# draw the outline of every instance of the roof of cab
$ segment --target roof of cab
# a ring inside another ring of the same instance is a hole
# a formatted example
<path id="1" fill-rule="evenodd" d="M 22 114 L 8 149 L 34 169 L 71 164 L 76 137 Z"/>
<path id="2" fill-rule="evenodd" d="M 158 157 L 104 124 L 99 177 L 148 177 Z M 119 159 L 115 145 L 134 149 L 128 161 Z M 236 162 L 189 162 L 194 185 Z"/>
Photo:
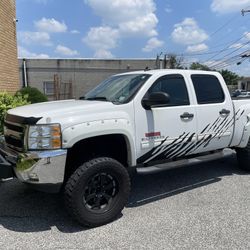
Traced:
<path id="1" fill-rule="evenodd" d="M 179 74 L 183 73 L 192 74 L 203 74 L 205 75 L 210 74 L 215 75 L 219 74 L 218 72 L 214 71 L 195 70 L 175 69 L 158 69 L 150 70 L 145 69 L 147 70 L 134 71 L 126 72 L 127 73 L 116 74 L 119 75 L 138 74 L 145 74 L 156 75 L 160 75 L 170 73 Z"/>

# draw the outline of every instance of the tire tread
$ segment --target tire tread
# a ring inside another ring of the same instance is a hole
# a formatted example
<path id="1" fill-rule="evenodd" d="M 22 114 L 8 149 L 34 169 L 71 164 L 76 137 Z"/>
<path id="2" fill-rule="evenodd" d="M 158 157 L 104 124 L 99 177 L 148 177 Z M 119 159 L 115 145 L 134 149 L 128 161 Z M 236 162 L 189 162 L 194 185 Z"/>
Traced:
<path id="1" fill-rule="evenodd" d="M 237 151 L 237 157 L 239 165 L 240 168 L 246 171 L 250 171 L 250 138 L 247 145 L 245 148 L 238 148 Z"/>
<path id="2" fill-rule="evenodd" d="M 75 202 L 74 201 L 74 191 L 81 177 L 91 168 L 97 164 L 103 163 L 108 161 L 113 163 L 118 164 L 123 168 L 125 169 L 126 168 L 117 161 L 111 158 L 105 157 L 101 157 L 89 161 L 84 163 L 84 164 L 77 168 L 77 169 L 68 180 L 65 187 L 65 191 L 64 195 L 65 203 L 66 208 L 73 218 L 82 224 L 88 227 L 93 227 L 108 223 L 112 221 L 113 220 L 112 218 L 104 223 L 92 223 L 83 218 L 80 213 Z M 129 184 L 127 192 L 126 190 L 127 195 L 129 195 L 131 183 L 130 182 L 129 175 L 127 181 Z M 127 204 L 124 202 L 123 207 Z"/>

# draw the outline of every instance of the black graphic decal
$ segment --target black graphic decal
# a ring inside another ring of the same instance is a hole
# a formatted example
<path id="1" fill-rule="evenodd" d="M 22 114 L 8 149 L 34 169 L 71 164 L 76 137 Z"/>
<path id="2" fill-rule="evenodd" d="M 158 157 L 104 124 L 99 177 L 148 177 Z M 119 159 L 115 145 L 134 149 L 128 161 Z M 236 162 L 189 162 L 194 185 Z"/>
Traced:
<path id="1" fill-rule="evenodd" d="M 214 122 L 209 129 L 209 130 L 212 129 L 215 125 L 216 127 L 217 122 L 218 123 L 221 118 L 222 117 L 218 117 Z M 201 133 L 202 135 L 202 132 Z"/>
<path id="2" fill-rule="evenodd" d="M 181 153 L 179 152 L 181 152 L 185 151 L 188 146 L 189 146 L 192 141 L 192 140 L 195 135 L 195 133 L 193 133 L 185 142 L 184 144 L 177 148 L 179 149 L 175 150 L 176 151 L 171 153 L 173 154 L 169 154 L 168 153 L 167 158 L 172 158 L 170 159 L 176 158 L 177 155 Z M 193 143 L 195 143 L 194 141 Z"/>
<path id="3" fill-rule="evenodd" d="M 197 141 L 192 141 L 195 136 L 196 136 L 194 132 L 193 134 L 183 132 L 179 137 L 172 141 L 172 143 L 165 145 L 164 144 L 169 137 L 168 136 L 157 146 L 153 148 L 148 152 L 136 160 L 139 163 L 150 163 L 148 162 L 164 159 L 174 159 L 186 156 L 187 154 L 191 154 L 201 147 L 207 147 L 213 139 L 217 138 L 218 140 L 239 120 L 246 110 L 239 110 L 230 118 L 229 116 L 223 117 L 219 117 L 211 124 L 206 125 L 202 131 L 201 131 L 200 135 L 205 134 Z"/>
<path id="4" fill-rule="evenodd" d="M 172 153 L 176 150 L 177 150 L 181 147 L 183 147 L 184 142 L 185 144 L 186 139 L 189 135 L 189 133 L 179 142 L 175 144 L 177 145 L 174 145 L 166 151 L 165 150 L 164 155 L 166 155 L 166 157 Z"/>
<path id="5" fill-rule="evenodd" d="M 219 125 L 214 131 L 215 132 L 219 131 L 220 130 L 224 127 L 224 123 L 225 125 L 229 119 L 229 117 L 227 117 L 223 118 L 223 119 Z"/>
<path id="6" fill-rule="evenodd" d="M 212 129 L 212 131 L 216 129 L 217 128 L 220 121 L 221 121 L 221 117 L 220 116 L 218 120 L 215 124 L 209 131 Z"/>
<path id="7" fill-rule="evenodd" d="M 186 134 L 185 132 L 177 138 L 171 143 L 166 145 L 162 145 L 167 141 L 168 137 L 165 138 L 161 143 L 161 144 L 155 147 L 145 154 L 139 158 L 138 158 L 137 162 L 139 163 L 143 163 L 150 162 L 150 161 L 159 159 L 163 157 L 165 158 L 164 155 L 165 152 L 173 147 L 174 147 L 180 143 L 181 141 L 182 143 L 183 136 L 185 139 L 185 134 Z"/>
<path id="8" fill-rule="evenodd" d="M 201 135 L 202 134 L 206 131 L 210 124 L 209 124 L 201 131 Z M 218 117 L 218 119 L 219 119 L 219 118 Z M 213 125 L 212 124 L 212 126 L 213 126 Z"/>
<path id="9" fill-rule="evenodd" d="M 188 135 L 189 134 L 185 135 L 185 133 L 184 133 L 176 139 L 171 143 L 160 148 L 160 150 L 158 150 L 158 152 L 145 161 L 145 163 L 150 161 L 152 160 L 156 160 L 164 158 L 164 159 L 168 157 L 164 156 L 166 152 L 168 152 L 182 143 Z"/>

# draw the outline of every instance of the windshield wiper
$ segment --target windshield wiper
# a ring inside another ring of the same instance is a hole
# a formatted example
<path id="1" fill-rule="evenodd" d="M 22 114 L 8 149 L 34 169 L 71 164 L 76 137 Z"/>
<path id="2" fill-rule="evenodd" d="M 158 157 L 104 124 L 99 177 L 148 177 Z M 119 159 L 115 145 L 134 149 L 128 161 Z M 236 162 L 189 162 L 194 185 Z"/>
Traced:
<path id="1" fill-rule="evenodd" d="M 105 97 L 101 96 L 97 96 L 95 97 L 91 97 L 84 99 L 87 100 L 95 100 L 106 101 L 110 101 Z"/>

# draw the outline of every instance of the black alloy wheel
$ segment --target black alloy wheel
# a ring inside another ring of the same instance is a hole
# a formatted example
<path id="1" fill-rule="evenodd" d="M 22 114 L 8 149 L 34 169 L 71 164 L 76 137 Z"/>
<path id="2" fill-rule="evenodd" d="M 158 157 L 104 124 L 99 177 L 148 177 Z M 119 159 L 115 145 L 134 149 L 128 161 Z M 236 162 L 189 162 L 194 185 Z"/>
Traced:
<path id="1" fill-rule="evenodd" d="M 65 187 L 65 205 L 71 216 L 81 224 L 90 227 L 94 227 L 109 223 L 110 222 L 117 218 L 126 204 L 130 193 L 130 178 L 127 169 L 120 163 L 114 159 L 106 157 L 100 157 L 87 162 L 80 166 L 72 175 L 68 180 Z"/>
<path id="2" fill-rule="evenodd" d="M 114 177 L 110 174 L 104 173 L 98 173 L 92 177 L 85 189 L 83 200 L 84 204 L 89 211 L 96 213 L 102 213 L 109 210 L 110 207 L 115 197 L 118 192 L 119 188 L 118 184 Z"/>

